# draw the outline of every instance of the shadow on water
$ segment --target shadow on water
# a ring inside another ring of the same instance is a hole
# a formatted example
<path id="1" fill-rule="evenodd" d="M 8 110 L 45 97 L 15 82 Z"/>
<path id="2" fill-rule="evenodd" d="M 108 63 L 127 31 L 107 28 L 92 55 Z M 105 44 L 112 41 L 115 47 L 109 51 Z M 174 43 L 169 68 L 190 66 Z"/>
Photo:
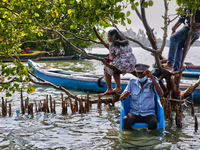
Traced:
<path id="1" fill-rule="evenodd" d="M 164 135 L 164 131 L 158 130 L 157 129 L 155 130 L 150 131 L 146 130 L 138 130 L 128 131 L 128 130 L 120 132 L 119 139 L 120 137 L 120 148 L 125 149 L 123 150 L 140 149 L 151 149 L 155 147 L 155 145 L 161 144 L 162 142 L 162 138 Z"/>

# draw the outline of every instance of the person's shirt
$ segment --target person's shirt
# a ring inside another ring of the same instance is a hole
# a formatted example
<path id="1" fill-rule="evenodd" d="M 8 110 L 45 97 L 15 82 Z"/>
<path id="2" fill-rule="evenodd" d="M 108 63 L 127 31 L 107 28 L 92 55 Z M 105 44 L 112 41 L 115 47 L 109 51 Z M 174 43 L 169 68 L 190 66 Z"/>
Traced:
<path id="1" fill-rule="evenodd" d="M 125 90 L 123 91 L 129 91 L 132 95 L 130 99 L 130 113 L 132 113 L 136 115 L 146 116 L 149 115 L 155 115 L 155 101 L 154 97 L 156 92 L 155 85 L 154 87 L 153 82 L 151 78 L 148 78 L 147 81 L 143 87 L 143 89 L 137 79 L 138 78 L 131 78 Z M 156 81 L 158 82 L 157 78 L 155 76 Z"/>
<path id="2" fill-rule="evenodd" d="M 121 45 L 118 47 L 117 47 L 112 44 L 110 44 L 109 47 L 109 58 L 112 60 L 122 58 L 123 60 L 123 58 L 125 59 L 129 57 L 131 56 L 129 55 L 133 55 L 132 50 L 132 49 L 129 45 L 125 46 L 121 46 Z"/>
<path id="3" fill-rule="evenodd" d="M 190 28 L 190 16 L 186 15 L 182 15 L 184 16 L 180 16 L 179 20 L 177 21 L 184 24 L 187 23 Z M 195 18 L 195 22 L 198 23 L 200 23 L 200 11 L 198 10 L 196 10 Z M 187 14 L 187 7 L 184 11 L 185 14 Z M 191 14 L 191 10 L 189 9 L 188 10 Z"/>

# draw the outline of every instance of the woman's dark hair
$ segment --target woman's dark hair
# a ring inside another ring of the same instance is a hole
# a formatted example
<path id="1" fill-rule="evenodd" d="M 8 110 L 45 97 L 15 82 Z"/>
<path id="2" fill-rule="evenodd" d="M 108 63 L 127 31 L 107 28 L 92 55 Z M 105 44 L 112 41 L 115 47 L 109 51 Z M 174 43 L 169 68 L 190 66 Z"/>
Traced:
<path id="1" fill-rule="evenodd" d="M 111 29 L 113 30 L 109 30 L 108 33 L 108 35 L 109 33 L 112 38 L 112 41 L 113 45 L 119 47 L 120 45 L 123 46 L 127 46 L 129 44 L 127 40 L 121 35 L 119 33 L 116 29 Z"/>

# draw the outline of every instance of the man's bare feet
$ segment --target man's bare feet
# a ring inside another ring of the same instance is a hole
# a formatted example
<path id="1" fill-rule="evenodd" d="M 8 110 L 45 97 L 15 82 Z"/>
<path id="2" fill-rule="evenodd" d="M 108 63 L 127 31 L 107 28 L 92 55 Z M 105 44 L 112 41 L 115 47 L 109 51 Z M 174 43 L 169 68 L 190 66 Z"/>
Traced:
<path id="1" fill-rule="evenodd" d="M 117 93 L 121 91 L 122 90 L 121 87 L 120 88 L 116 88 L 112 91 L 116 93 Z"/>
<path id="2" fill-rule="evenodd" d="M 173 68 L 173 66 L 168 64 L 162 64 L 162 65 L 164 68 L 172 70 Z"/>

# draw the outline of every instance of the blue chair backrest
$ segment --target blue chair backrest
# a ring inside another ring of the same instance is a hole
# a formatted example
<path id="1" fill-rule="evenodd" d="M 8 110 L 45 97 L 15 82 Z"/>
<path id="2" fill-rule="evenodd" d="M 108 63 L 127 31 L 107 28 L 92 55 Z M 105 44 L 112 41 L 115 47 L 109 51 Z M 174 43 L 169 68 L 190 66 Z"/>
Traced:
<path id="1" fill-rule="evenodd" d="M 159 94 L 155 94 L 155 102 L 156 110 L 156 114 L 158 121 L 157 125 L 157 129 L 163 129 L 163 131 L 165 127 L 164 114 L 163 109 L 161 104 L 160 99 L 158 95 Z M 130 97 L 128 97 L 128 98 L 121 102 L 120 118 L 120 125 L 122 131 L 123 129 L 123 117 L 129 113 L 130 109 Z M 146 123 L 136 123 L 131 127 L 134 128 L 141 128 L 148 127 L 148 124 Z"/>

